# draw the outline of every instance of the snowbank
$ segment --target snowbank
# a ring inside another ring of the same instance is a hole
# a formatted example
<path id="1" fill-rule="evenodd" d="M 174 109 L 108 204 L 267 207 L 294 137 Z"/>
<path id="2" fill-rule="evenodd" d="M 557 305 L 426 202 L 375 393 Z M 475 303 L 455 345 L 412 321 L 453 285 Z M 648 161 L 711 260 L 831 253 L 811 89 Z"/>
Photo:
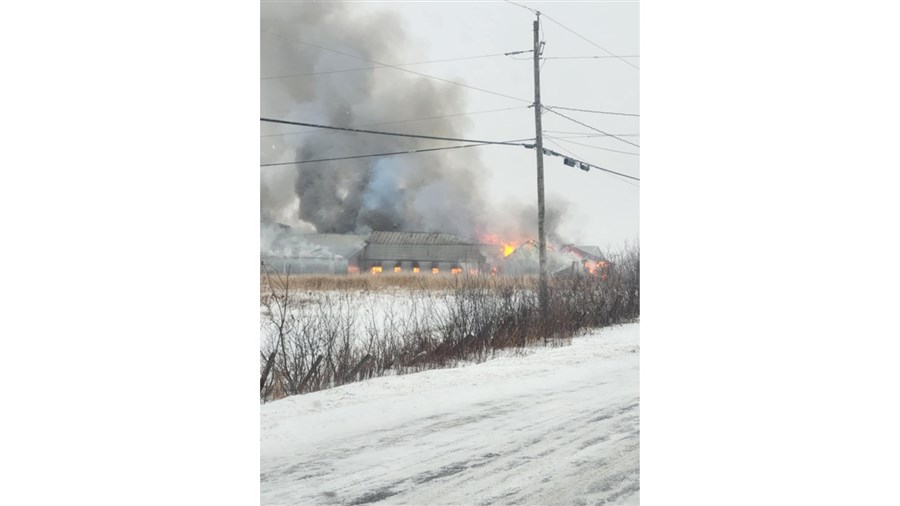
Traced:
<path id="1" fill-rule="evenodd" d="M 387 504 L 597 504 L 636 504 L 639 496 L 639 324 L 629 324 L 601 330 L 573 340 L 571 346 L 540 349 L 525 357 L 505 357 L 469 367 L 428 371 L 410 375 L 378 378 L 261 405 L 261 487 L 263 504 L 362 504 L 383 501 Z"/>

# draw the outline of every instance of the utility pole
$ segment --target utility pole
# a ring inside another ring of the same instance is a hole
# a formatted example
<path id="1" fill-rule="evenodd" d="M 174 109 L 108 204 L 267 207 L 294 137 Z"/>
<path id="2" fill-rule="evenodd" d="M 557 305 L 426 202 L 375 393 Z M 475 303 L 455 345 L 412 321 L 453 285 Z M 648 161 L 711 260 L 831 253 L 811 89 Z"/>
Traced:
<path id="1" fill-rule="evenodd" d="M 535 146 L 537 166 L 538 225 L 539 247 L 539 300 L 542 325 L 546 325 L 546 321 L 548 314 L 548 302 L 549 296 L 548 291 L 546 265 L 546 241 L 544 227 L 545 216 L 544 201 L 543 149 L 542 142 L 541 108 L 540 91 L 540 66 L 539 13 L 537 11 L 537 19 L 533 22 L 534 34 L 534 91 L 535 95 L 534 104 L 536 140 Z"/>

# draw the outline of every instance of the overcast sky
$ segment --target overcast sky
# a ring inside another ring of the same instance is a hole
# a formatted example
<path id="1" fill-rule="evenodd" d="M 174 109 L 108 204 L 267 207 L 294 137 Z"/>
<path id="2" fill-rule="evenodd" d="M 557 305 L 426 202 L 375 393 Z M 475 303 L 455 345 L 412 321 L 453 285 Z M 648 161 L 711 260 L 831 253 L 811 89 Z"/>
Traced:
<path id="1" fill-rule="evenodd" d="M 542 12 L 598 46 L 592 44 L 542 16 L 545 61 L 541 75 L 542 104 L 639 115 L 639 2 L 518 2 Z M 370 2 L 345 4 L 345 17 L 355 19 L 355 26 L 400 26 L 406 37 L 393 47 L 389 36 L 373 35 L 383 47 L 376 53 L 396 64 L 494 54 L 531 49 L 533 13 L 506 2 Z M 522 101 L 459 86 L 458 113 L 516 108 L 458 118 L 456 133 L 472 139 L 507 140 L 534 137 L 534 114 L 525 101 L 533 101 L 533 70 L 530 52 L 510 57 L 498 56 L 409 66 L 404 68 L 517 98 Z M 558 230 L 573 242 L 616 248 L 639 238 L 639 182 L 595 170 L 587 173 L 564 165 L 561 158 L 545 157 L 545 186 L 547 206 L 565 210 Z M 517 147 L 492 146 L 443 152 L 479 157 L 482 164 L 476 175 L 483 197 L 498 209 L 536 201 L 535 151 Z M 545 111 L 542 119 L 546 147 L 624 174 L 640 177 L 638 147 L 609 137 L 573 137 L 600 133 Z M 297 16 L 306 6 L 298 2 L 262 2 L 261 78 L 308 72 L 300 61 L 295 68 L 273 54 L 285 52 L 283 41 L 265 31 L 294 31 L 293 37 L 334 48 L 336 40 L 366 36 L 358 33 L 319 33 L 309 29 L 289 30 L 272 22 Z M 262 116 L 316 122 L 294 104 L 319 79 L 333 76 L 312 76 L 286 79 L 261 79 L 261 112 Z M 639 117 L 567 111 L 560 112 L 604 132 L 619 136 L 639 146 Z M 261 163 L 295 160 L 305 136 L 272 137 L 272 133 L 288 131 L 282 126 L 262 124 Z M 293 180 L 263 170 L 262 193 L 282 193 L 280 203 L 294 197 Z M 432 135 L 429 120 L 390 126 L 390 131 Z M 329 68 L 344 69 L 374 65 L 338 55 Z M 343 156 L 372 152 L 352 145 L 331 147 L 330 155 Z M 378 79 L 409 79 L 410 74 L 391 69 L 378 69 Z M 411 119 L 408 115 L 384 110 L 376 122 Z M 337 74 L 352 86 L 355 71 Z M 296 167 L 279 171 L 304 177 Z M 298 225 L 297 214 L 280 220 Z M 449 143 L 425 141 L 435 146 Z M 624 60 L 610 57 L 609 53 L 622 56 Z"/>

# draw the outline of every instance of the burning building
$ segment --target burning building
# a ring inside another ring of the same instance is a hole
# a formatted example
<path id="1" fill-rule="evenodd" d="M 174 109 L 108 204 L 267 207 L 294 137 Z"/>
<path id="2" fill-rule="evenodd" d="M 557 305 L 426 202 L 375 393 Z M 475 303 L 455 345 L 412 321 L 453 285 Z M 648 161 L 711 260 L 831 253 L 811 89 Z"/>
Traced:
<path id="1" fill-rule="evenodd" d="M 303 233 L 284 225 L 262 223 L 263 238 L 261 252 L 261 268 L 300 274 L 344 274 L 348 273 L 387 274 L 399 273 L 448 274 L 498 274 L 511 276 L 530 275 L 539 273 L 538 242 L 531 240 L 519 245 L 517 241 L 504 241 L 492 235 L 486 235 L 476 240 L 449 233 L 378 231 L 367 234 L 337 234 Z M 567 244 L 560 247 L 548 243 L 547 254 L 547 269 L 552 274 L 589 274 L 606 279 L 610 265 L 598 247 Z"/>
<path id="2" fill-rule="evenodd" d="M 576 246 L 569 244 L 559 247 L 548 243 L 546 254 L 547 270 L 555 275 L 588 274 L 599 276 L 605 279 L 609 265 L 597 246 Z M 507 255 L 504 251 L 504 257 L 500 271 L 502 274 L 515 276 L 522 275 L 533 275 L 539 273 L 539 247 L 536 241 L 531 240 L 526 242 Z"/>
<path id="3" fill-rule="evenodd" d="M 365 245 L 366 235 L 340 234 L 300 234 L 287 227 L 264 227 L 261 257 L 261 270 L 270 269 L 280 273 L 313 274 L 342 274 L 348 271 L 350 257 Z"/>
<path id="4" fill-rule="evenodd" d="M 489 269 L 491 253 L 496 247 L 459 236 L 443 233 L 405 232 L 372 232 L 362 249 L 352 256 L 349 261 L 351 271 L 375 273 L 429 273 L 436 274 L 449 273 L 454 274 L 478 272 L 484 272 Z"/>
<path id="5" fill-rule="evenodd" d="M 560 251 L 569 254 L 578 258 L 583 266 L 585 271 L 593 275 L 601 277 L 603 279 L 607 279 L 610 266 L 609 262 L 603 255 L 598 246 L 577 246 L 569 244 L 563 246 Z"/>
<path id="6" fill-rule="evenodd" d="M 499 272 L 502 259 L 526 239 L 537 235 L 537 210 L 530 197 L 524 203 L 512 201 L 500 203 L 486 197 L 484 175 L 490 171 L 477 150 L 432 151 L 433 141 L 411 137 L 373 135 L 345 130 L 338 135 L 326 129 L 297 130 L 272 123 L 263 123 L 261 134 L 261 161 L 267 164 L 303 160 L 309 162 L 261 171 L 261 220 L 266 223 L 289 223 L 297 229 L 289 234 L 350 235 L 363 238 L 355 251 L 331 245 L 331 239 L 314 248 L 321 238 L 295 244 L 290 236 L 287 250 L 271 239 L 277 226 L 264 226 L 261 235 L 261 255 L 271 263 L 294 272 L 415 272 Z M 384 123 L 385 118 L 428 118 L 428 132 L 447 137 L 463 137 L 472 126 L 470 117 L 449 113 L 470 108 L 466 92 L 460 87 L 408 74 L 389 74 L 371 69 L 352 78 L 333 69 L 348 68 L 347 55 L 372 61 L 415 61 L 418 45 L 392 16 L 359 15 L 352 6 L 338 2 L 309 2 L 287 5 L 269 2 L 261 7 L 262 76 L 308 74 L 308 79 L 261 79 L 261 117 L 294 118 L 342 128 Z M 562 221 L 568 204 L 563 198 L 548 199 L 544 223 L 547 239 L 558 241 L 557 227 Z M 360 153 L 406 153 L 410 156 L 347 157 L 349 147 Z M 340 54 L 310 46 L 303 39 L 316 40 L 325 47 L 338 47 L 350 53 Z M 426 230 L 446 232 L 441 234 L 413 233 Z M 407 243 L 384 242 L 388 236 Z"/>

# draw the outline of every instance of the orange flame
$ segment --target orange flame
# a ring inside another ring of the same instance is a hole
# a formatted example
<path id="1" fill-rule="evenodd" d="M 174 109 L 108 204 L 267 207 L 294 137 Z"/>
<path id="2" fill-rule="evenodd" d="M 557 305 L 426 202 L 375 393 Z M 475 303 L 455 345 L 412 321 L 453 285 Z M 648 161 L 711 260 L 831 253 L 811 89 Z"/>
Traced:
<path id="1" fill-rule="evenodd" d="M 511 254 L 521 245 L 522 241 L 517 240 L 509 241 L 501 239 L 497 234 L 486 234 L 479 237 L 480 241 L 484 244 L 495 245 L 499 247 L 499 250 L 504 258 Z"/>
<path id="2" fill-rule="evenodd" d="M 377 274 L 382 272 L 382 267 L 380 266 L 372 266 L 370 270 L 371 274 Z"/>
<path id="3" fill-rule="evenodd" d="M 593 262 L 589 260 L 585 259 L 583 263 L 587 271 L 594 276 L 599 276 L 603 279 L 607 279 L 607 263 L 601 260 L 602 261 Z"/>

